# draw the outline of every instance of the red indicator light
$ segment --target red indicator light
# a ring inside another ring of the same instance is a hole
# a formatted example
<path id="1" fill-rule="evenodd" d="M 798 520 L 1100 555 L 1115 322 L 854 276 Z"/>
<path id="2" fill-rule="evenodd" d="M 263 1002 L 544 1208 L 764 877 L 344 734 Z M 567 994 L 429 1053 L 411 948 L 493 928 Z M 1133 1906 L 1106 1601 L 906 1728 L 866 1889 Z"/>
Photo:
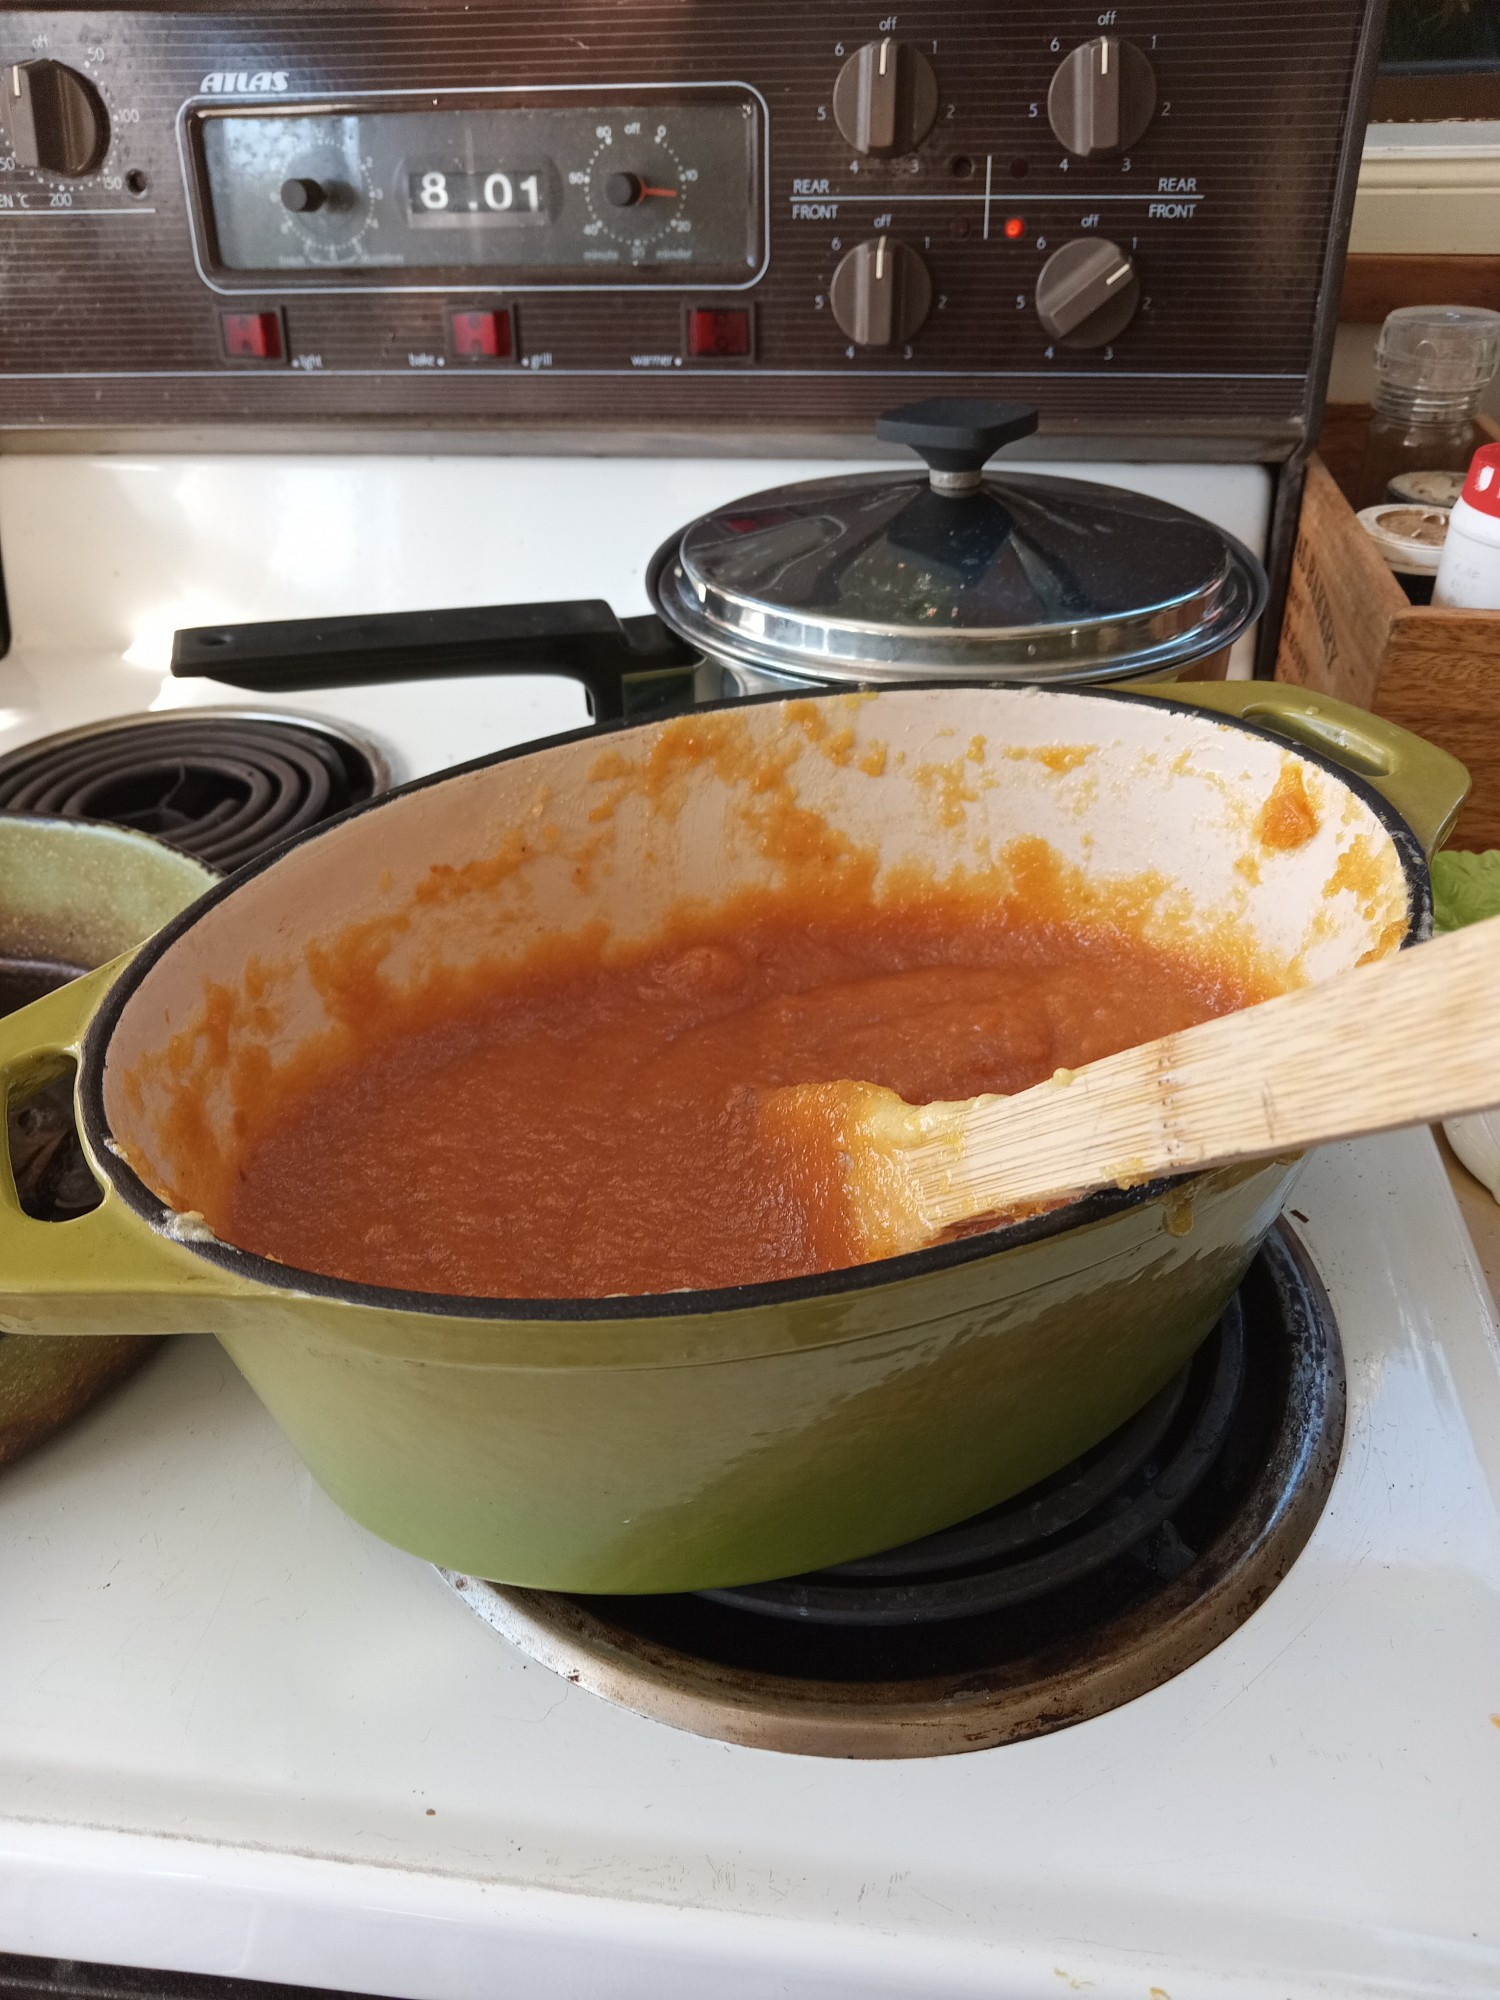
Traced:
<path id="1" fill-rule="evenodd" d="M 512 358 L 513 344 L 509 311 L 461 309 L 452 311 L 449 317 L 452 351 L 457 358 L 472 362 L 508 360 Z"/>
<path id="2" fill-rule="evenodd" d="M 1003 226 L 1004 235 L 1009 239 L 1018 239 L 1025 234 L 1025 224 L 1023 219 L 1017 215 L 1007 218 Z"/>
<path id="3" fill-rule="evenodd" d="M 689 308 L 686 315 L 686 348 L 690 358 L 749 358 L 752 346 L 749 310 L 743 307 Z"/>
<path id="4" fill-rule="evenodd" d="M 226 312 L 220 315 L 224 352 L 231 360 L 278 362 L 285 358 L 280 310 L 250 312 Z"/>

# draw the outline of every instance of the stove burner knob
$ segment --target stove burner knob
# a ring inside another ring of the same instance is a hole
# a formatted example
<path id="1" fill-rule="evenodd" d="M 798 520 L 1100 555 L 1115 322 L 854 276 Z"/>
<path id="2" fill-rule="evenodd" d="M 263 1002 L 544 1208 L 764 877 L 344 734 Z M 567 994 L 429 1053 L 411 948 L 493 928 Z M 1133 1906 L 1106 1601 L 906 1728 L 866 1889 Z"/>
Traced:
<path id="1" fill-rule="evenodd" d="M 280 199 L 284 207 L 292 213 L 312 213 L 322 208 L 329 201 L 329 191 L 316 179 L 298 177 L 285 180 L 280 186 Z"/>
<path id="2" fill-rule="evenodd" d="M 108 113 L 94 85 L 82 74 L 52 59 L 38 59 L 11 65 L 6 100 L 12 149 L 18 165 L 70 177 L 82 177 L 97 167 L 109 145 L 110 131 Z"/>
<path id="3" fill-rule="evenodd" d="M 1107 157 L 1124 152 L 1146 132 L 1157 105 L 1154 73 L 1146 56 L 1133 44 L 1113 36 L 1098 37 L 1073 49 L 1055 72 L 1048 93 L 1048 118 L 1056 137 L 1070 155 L 1086 158 Z"/>
<path id="4" fill-rule="evenodd" d="M 938 109 L 938 85 L 930 62 L 912 46 L 887 38 L 863 46 L 845 62 L 835 84 L 832 101 L 835 121 L 842 135 L 858 152 L 879 158 L 912 152 L 930 132 Z"/>
<path id="5" fill-rule="evenodd" d="M 1141 288 L 1131 259 L 1107 238 L 1085 237 L 1068 241 L 1048 258 L 1038 275 L 1035 290 L 1036 311 L 1046 333 L 1053 340 L 1074 348 L 1101 347 L 1114 339 L 1132 319 L 1139 304 Z"/>
<path id="6" fill-rule="evenodd" d="M 886 348 L 905 343 L 920 329 L 931 307 L 933 286 L 922 258 L 905 244 L 885 235 L 856 245 L 837 265 L 829 290 L 829 301 L 834 319 L 852 343 L 863 347 Z"/>

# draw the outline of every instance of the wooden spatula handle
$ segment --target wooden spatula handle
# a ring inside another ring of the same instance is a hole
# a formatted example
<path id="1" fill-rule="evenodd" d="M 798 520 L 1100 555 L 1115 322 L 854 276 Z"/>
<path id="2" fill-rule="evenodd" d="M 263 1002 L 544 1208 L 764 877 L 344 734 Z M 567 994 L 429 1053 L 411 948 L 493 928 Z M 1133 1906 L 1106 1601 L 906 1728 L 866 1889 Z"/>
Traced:
<path id="1" fill-rule="evenodd" d="M 1214 1020 L 1090 1065 L 1067 1082 L 1051 1081 L 1012 1098 L 985 1100 L 965 1116 L 957 1156 L 950 1152 L 941 1191 L 924 1171 L 925 1193 L 950 1221 L 1050 1195 L 1215 1166 L 1477 1110 L 1500 1104 L 1500 918 L 1495 918 L 1320 984 Z"/>

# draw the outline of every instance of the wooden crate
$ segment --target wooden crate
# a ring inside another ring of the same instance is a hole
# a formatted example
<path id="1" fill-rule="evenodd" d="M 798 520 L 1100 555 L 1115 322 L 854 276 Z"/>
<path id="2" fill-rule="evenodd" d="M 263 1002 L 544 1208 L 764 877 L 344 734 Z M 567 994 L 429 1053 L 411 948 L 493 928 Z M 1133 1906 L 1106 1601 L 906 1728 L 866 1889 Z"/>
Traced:
<path id="1" fill-rule="evenodd" d="M 1413 606 L 1384 564 L 1321 458 L 1313 457 L 1309 467 L 1274 677 L 1354 702 L 1421 734 L 1463 760 L 1474 783 L 1450 844 L 1467 848 L 1500 847 L 1500 614 Z"/>

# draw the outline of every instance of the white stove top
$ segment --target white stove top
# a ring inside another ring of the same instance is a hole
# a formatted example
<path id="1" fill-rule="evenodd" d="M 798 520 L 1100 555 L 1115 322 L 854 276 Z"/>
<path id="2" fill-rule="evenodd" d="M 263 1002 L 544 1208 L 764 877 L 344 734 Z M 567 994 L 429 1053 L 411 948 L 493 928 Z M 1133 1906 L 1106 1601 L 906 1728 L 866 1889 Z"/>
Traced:
<path id="1" fill-rule="evenodd" d="M 1039 1741 L 925 1762 L 837 1763 L 727 1747 L 610 1708 L 507 1647 L 422 1564 L 370 1538 L 328 1503 L 214 1343 L 180 1340 L 77 1426 L 0 1477 L 0 1949 L 327 1985 L 418 2000 L 488 2000 L 499 1991 L 569 2000 L 869 2000 L 869 1996 L 1185 2000 L 1496 1994 L 1500 1981 L 1500 1362 L 1494 1312 L 1430 1140 L 1410 1134 L 1320 1156 L 1295 1198 L 1339 1317 L 1351 1379 L 1347 1448 L 1326 1512 L 1289 1577 L 1245 1626 L 1185 1674 L 1121 1710 Z M 657 540 L 712 502 L 821 468 L 737 461 L 124 459 L 0 459 L 0 529 L 16 644 L 0 665 L 0 750 L 63 726 L 143 708 L 236 700 L 230 690 L 165 677 L 171 630 L 183 622 L 585 595 L 644 610 L 643 568 Z M 586 719 L 578 689 L 542 678 L 303 696 L 292 705 L 376 734 L 408 777 Z M 1269 487 L 1258 467 L 1079 467 L 1179 499 L 1259 545 Z"/>
<path id="2" fill-rule="evenodd" d="M 1245 1626 L 1193 1668 L 1127 1707 L 1054 1736 L 992 1751 L 917 1762 L 847 1763 L 727 1747 L 616 1710 L 523 1658 L 474 1617 L 430 1569 L 361 1532 L 324 1498 L 216 1345 L 179 1340 L 124 1391 L 0 1479 L 0 1943 L 10 1949 L 332 1985 L 423 2000 L 529 1995 L 865 2000 L 876 1994 L 1007 2000 L 1087 1990 L 1102 2000 L 1457 1994 L 1493 2000 L 1500 1976 L 1500 1356 L 1493 1310 L 1430 1138 L 1409 1134 L 1319 1156 L 1295 1197 L 1342 1328 L 1351 1387 L 1346 1451 L 1325 1514 L 1289 1576 Z"/>

